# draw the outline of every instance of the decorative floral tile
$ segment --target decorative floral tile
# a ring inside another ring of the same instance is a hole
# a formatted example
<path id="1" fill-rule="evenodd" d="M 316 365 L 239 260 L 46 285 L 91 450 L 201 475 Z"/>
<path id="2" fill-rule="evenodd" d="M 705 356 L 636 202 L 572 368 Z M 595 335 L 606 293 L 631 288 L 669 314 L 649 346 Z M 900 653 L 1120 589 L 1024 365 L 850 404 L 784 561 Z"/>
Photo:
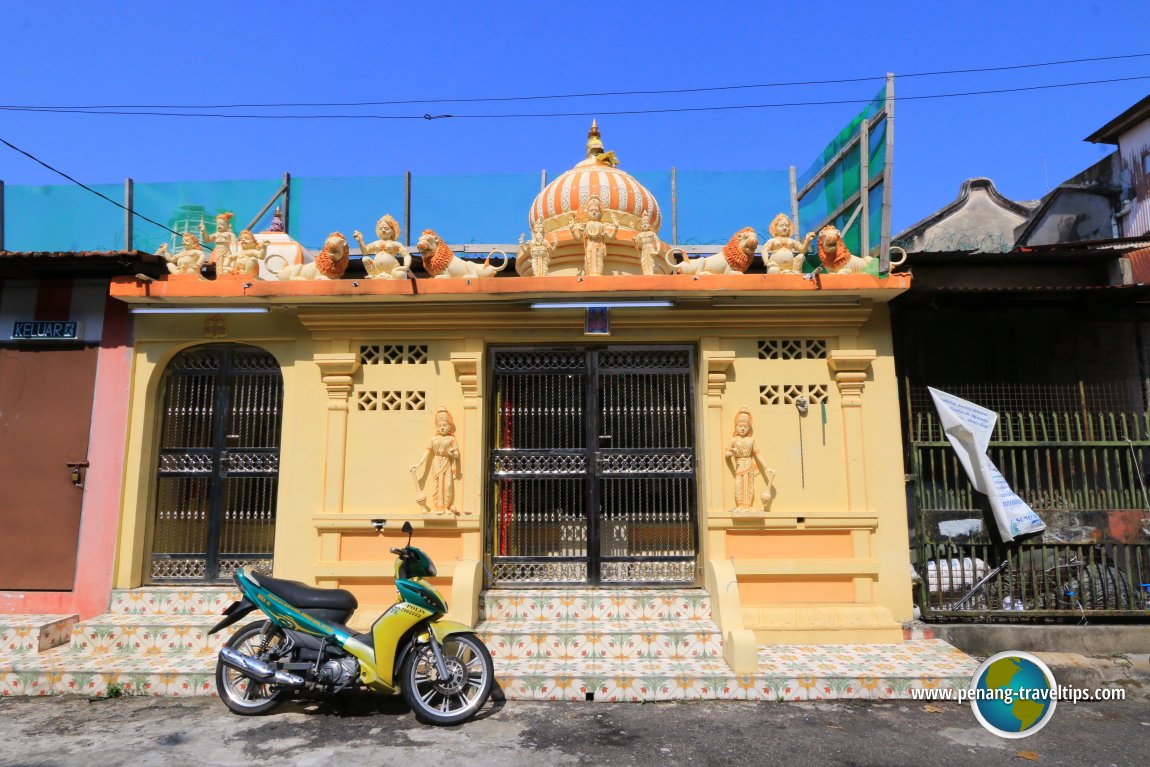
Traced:
<path id="1" fill-rule="evenodd" d="M 8 615 L 0 616 L 0 652 L 9 653 L 39 653 L 68 642 L 74 622 L 79 618 L 75 615 L 30 615 Z"/>

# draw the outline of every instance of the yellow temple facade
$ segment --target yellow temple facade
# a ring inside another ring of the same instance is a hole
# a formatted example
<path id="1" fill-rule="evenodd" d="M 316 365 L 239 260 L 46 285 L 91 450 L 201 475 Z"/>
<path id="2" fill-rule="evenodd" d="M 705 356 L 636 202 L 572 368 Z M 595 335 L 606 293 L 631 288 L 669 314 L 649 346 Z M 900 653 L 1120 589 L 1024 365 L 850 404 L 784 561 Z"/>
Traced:
<path id="1" fill-rule="evenodd" d="M 690 259 L 658 239 L 660 216 L 655 197 L 619 168 L 593 130 L 586 159 L 548 185 L 528 208 L 532 234 L 515 254 L 494 253 L 485 263 L 466 261 L 429 229 L 410 250 L 400 245 L 399 225 L 381 218 L 376 242 L 359 240 L 364 272 L 346 270 L 353 257 L 346 238 L 334 234 L 314 261 L 261 254 L 250 238 L 201 259 L 218 264 L 215 280 L 183 267 L 176 253 L 168 276 L 152 281 L 118 277 L 111 292 L 136 312 L 126 464 L 114 587 L 222 581 L 239 565 L 274 571 L 274 576 L 353 591 L 360 606 L 350 625 L 365 626 L 395 600 L 390 554 L 405 520 L 439 568 L 435 580 L 459 620 L 474 624 L 485 588 L 704 588 L 723 638 L 723 655 L 736 671 L 753 665 L 756 644 L 900 642 L 912 609 L 902 451 L 888 302 L 911 285 L 908 275 L 875 276 L 832 256 L 813 276 L 795 267 L 807 243 L 742 228 L 714 255 Z M 206 551 L 184 545 L 208 537 Z"/>

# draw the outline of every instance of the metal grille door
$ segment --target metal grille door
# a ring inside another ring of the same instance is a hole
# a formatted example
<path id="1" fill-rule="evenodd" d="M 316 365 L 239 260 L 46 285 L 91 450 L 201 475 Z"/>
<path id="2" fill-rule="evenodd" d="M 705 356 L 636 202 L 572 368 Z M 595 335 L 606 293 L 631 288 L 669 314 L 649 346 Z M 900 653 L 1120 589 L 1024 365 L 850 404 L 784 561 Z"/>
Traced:
<path id="1" fill-rule="evenodd" d="M 493 579 L 498 583 L 693 583 L 696 575 L 697 535 L 696 519 L 692 350 L 684 347 L 620 348 L 598 349 L 493 349 L 493 447 L 490 464 L 493 481 L 490 547 Z"/>
<path id="2" fill-rule="evenodd" d="M 273 356 L 261 350 L 242 346 L 210 346 L 184 351 L 171 362 L 165 374 L 161 435 L 157 469 L 157 494 L 149 577 L 151 582 L 209 582 L 228 579 L 241 564 L 270 575 L 274 540 L 282 403 L 282 376 Z"/>

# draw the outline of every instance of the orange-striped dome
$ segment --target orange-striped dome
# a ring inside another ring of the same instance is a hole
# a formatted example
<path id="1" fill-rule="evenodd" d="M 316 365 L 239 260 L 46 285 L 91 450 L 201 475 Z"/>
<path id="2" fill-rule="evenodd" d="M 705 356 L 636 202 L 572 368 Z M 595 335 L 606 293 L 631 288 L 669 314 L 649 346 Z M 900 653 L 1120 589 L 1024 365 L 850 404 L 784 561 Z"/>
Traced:
<path id="1" fill-rule="evenodd" d="M 609 210 L 618 213 L 624 225 L 636 228 L 642 213 L 649 211 L 652 230 L 658 231 L 661 221 L 659 206 L 653 195 L 629 174 L 615 167 L 613 153 L 603 154 L 597 126 L 593 124 L 588 143 L 588 157 L 549 183 L 535 199 L 529 214 L 529 224 L 533 227 L 536 221 L 542 220 L 548 230 L 565 225 L 567 221 L 560 221 L 551 226 L 545 224 L 550 219 L 582 210 L 591 195 L 598 196 L 604 209 L 604 220 L 609 220 Z"/>

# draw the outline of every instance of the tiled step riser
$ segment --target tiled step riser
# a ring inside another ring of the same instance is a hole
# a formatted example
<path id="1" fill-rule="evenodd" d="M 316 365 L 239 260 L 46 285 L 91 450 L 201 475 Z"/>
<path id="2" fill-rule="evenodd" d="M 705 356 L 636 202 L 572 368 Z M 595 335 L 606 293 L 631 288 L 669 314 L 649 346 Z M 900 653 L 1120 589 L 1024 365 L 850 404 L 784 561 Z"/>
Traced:
<path id="1" fill-rule="evenodd" d="M 193 615 L 208 616 L 219 615 L 233 602 L 239 599 L 240 595 L 234 588 L 220 587 L 175 588 L 169 587 L 145 587 L 136 589 L 113 591 L 109 612 L 115 614 L 188 616 Z"/>
<path id="2" fill-rule="evenodd" d="M 147 671 L 128 671 L 110 670 L 101 672 L 81 671 L 0 671 L 0 697 L 76 694 L 98 697 L 107 695 L 109 682 L 119 686 L 119 694 L 173 697 L 215 696 L 214 665 L 211 671 L 196 670 L 186 673 L 155 673 Z"/>
<path id="3" fill-rule="evenodd" d="M 877 679 L 862 677 L 801 677 L 797 678 L 724 675 L 720 674 L 670 678 L 657 675 L 603 678 L 590 675 L 556 676 L 545 678 L 535 675 L 500 674 L 497 667 L 497 679 L 507 700 L 545 701 L 646 702 L 691 700 L 751 700 L 784 702 L 822 700 L 866 699 L 910 699 L 911 689 L 927 687 L 949 689 L 967 688 L 970 678 L 923 679 L 908 677 Z"/>
<path id="4" fill-rule="evenodd" d="M 225 630 L 213 635 L 207 633 L 209 626 L 199 625 L 127 625 L 83 624 L 72 635 L 70 646 L 73 653 L 86 656 L 103 654 L 132 655 L 215 653 L 225 644 L 233 631 Z"/>
<path id="5" fill-rule="evenodd" d="M 0 653 L 22 654 L 27 653 L 39 653 L 64 644 L 69 641 L 77 615 L 61 616 L 30 616 L 0 616 Z"/>
<path id="6" fill-rule="evenodd" d="M 546 596 L 483 595 L 480 607 L 480 620 L 519 621 L 537 621 L 588 620 L 611 621 L 653 620 L 711 620 L 710 600 L 705 596 L 677 597 L 652 596 L 611 598 L 605 597 L 570 597 L 554 593 Z"/>
<path id="7" fill-rule="evenodd" d="M 523 633 L 503 631 L 495 624 L 489 630 L 481 625 L 478 632 L 496 660 L 546 659 L 557 660 L 597 659 L 602 660 L 684 660 L 722 657 L 722 638 L 717 631 L 680 632 L 645 634 L 629 631 L 605 634 L 571 633 L 567 634 L 537 633 Z"/>

